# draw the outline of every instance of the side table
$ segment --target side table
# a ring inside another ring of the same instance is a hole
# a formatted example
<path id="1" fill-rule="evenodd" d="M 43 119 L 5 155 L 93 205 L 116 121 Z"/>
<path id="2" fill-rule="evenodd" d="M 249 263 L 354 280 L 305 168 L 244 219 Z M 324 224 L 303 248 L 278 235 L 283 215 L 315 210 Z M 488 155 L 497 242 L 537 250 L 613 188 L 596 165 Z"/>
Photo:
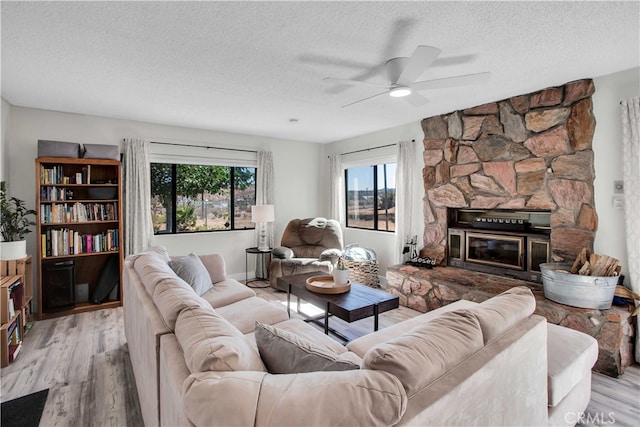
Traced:
<path id="1" fill-rule="evenodd" d="M 251 282 L 248 279 L 248 258 L 249 254 L 258 255 L 257 266 L 259 265 L 261 267 L 261 271 L 266 272 L 266 277 L 257 277 L 251 281 L 264 280 L 269 280 L 268 274 L 267 265 L 264 258 L 268 255 L 270 256 L 272 248 L 270 248 L 267 250 L 261 250 L 256 247 L 245 248 L 245 285 L 249 286 L 247 285 Z"/>

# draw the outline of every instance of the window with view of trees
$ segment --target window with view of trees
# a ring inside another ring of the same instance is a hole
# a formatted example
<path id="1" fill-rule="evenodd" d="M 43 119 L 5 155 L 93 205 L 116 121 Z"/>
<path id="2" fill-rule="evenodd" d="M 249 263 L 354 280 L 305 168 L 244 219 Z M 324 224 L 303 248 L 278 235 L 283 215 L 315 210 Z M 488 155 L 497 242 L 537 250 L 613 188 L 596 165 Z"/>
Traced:
<path id="1" fill-rule="evenodd" d="M 185 233 L 190 232 L 247 229 L 251 229 L 255 226 L 251 221 L 251 205 L 255 205 L 255 194 L 256 168 L 203 165 L 156 163 L 151 163 L 151 208 L 154 234 Z"/>
<path id="2" fill-rule="evenodd" d="M 394 232 L 395 228 L 395 185 L 396 163 L 385 164 L 345 169 L 346 195 L 346 227 Z"/>

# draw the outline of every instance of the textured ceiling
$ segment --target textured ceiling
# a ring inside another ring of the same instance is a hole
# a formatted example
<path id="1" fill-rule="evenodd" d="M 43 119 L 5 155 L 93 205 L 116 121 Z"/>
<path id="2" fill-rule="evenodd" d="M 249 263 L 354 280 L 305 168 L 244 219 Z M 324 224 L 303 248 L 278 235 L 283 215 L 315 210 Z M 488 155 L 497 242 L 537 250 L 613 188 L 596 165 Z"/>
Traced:
<path id="1" fill-rule="evenodd" d="M 313 142 L 329 142 L 412 122 L 428 117 L 580 79 L 595 77 L 640 66 L 640 2 L 209 2 L 1 2 L 2 96 L 13 105 Z M 421 80 L 486 71 L 493 73 L 490 81 L 480 86 L 432 90 L 422 93 L 430 102 L 418 108 L 402 100 L 383 96 L 344 109 L 339 106 L 380 92 L 374 88 L 338 86 L 321 81 L 326 76 L 386 83 L 382 66 L 389 57 L 409 56 L 419 44 L 435 46 L 443 50 L 436 62 L 421 76 Z"/>

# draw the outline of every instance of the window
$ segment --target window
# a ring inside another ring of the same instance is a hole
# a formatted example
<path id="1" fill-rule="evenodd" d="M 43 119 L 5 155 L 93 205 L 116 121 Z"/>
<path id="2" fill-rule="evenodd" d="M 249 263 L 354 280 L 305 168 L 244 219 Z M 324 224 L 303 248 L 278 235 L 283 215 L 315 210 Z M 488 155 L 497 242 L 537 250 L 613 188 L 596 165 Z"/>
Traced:
<path id="1" fill-rule="evenodd" d="M 346 227 L 394 232 L 395 228 L 395 185 L 396 163 L 383 164 L 363 167 L 345 169 L 346 195 Z"/>
<path id="2" fill-rule="evenodd" d="M 151 163 L 151 209 L 154 234 L 186 233 L 191 232 L 248 229 L 253 229 L 254 225 L 251 221 L 251 205 L 255 205 L 255 188 L 256 168 L 206 165 Z"/>

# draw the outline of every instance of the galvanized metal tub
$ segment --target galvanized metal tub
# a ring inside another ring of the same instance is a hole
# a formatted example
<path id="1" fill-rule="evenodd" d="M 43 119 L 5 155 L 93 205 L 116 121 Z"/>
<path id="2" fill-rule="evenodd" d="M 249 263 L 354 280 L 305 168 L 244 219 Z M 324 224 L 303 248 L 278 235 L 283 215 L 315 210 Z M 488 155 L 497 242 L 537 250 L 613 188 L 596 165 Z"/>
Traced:
<path id="1" fill-rule="evenodd" d="M 618 280 L 618 276 L 606 277 L 584 276 L 581 275 L 559 272 L 555 270 L 561 270 L 570 271 L 572 264 L 565 263 L 542 263 L 540 266 L 545 297 L 553 301 L 563 304 L 580 308 L 601 309 L 607 309 L 611 307 L 612 302 L 615 290 Z"/>

